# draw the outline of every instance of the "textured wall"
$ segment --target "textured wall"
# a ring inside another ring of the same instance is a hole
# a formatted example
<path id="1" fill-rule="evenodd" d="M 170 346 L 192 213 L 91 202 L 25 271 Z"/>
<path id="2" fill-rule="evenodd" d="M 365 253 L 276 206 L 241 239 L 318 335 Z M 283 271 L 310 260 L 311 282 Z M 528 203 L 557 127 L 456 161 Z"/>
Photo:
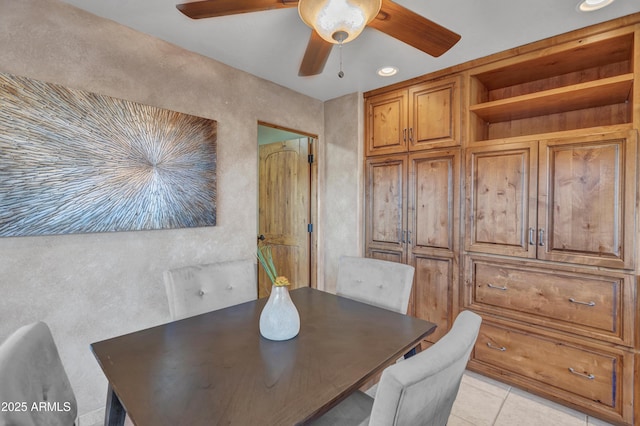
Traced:
<path id="1" fill-rule="evenodd" d="M 41 319 L 50 324 L 77 395 L 81 414 L 103 407 L 107 384 L 88 347 L 91 342 L 155 325 L 170 320 L 162 279 L 162 270 L 187 264 L 253 257 L 256 232 L 257 120 L 320 135 L 320 145 L 324 140 L 324 107 L 323 103 L 103 19 L 99 18 L 55 0 L 0 0 L 0 71 L 218 120 L 218 226 L 208 228 L 0 239 L 0 341 L 20 325 Z M 338 100 L 336 112 L 344 113 L 344 107 L 353 108 L 354 99 Z M 344 139 L 336 140 L 335 153 L 341 156 Z M 348 165 L 352 171 L 354 165 L 341 160 L 329 170 Z M 340 202 L 341 210 L 353 216 L 354 212 Z M 346 222 L 353 235 L 354 218 Z M 320 204 L 327 191 L 320 190 Z M 335 118 L 343 124 L 345 118 Z M 341 221 L 329 220 L 332 225 Z"/>
<path id="2" fill-rule="evenodd" d="M 323 266 L 325 289 L 334 292 L 339 258 L 344 255 L 355 256 L 363 256 L 363 229 L 362 224 L 364 184 L 363 144 L 357 142 L 364 139 L 363 132 L 363 100 L 361 94 L 351 94 L 325 102 L 325 145 L 324 180 L 325 195 L 322 207 L 324 246 Z"/>

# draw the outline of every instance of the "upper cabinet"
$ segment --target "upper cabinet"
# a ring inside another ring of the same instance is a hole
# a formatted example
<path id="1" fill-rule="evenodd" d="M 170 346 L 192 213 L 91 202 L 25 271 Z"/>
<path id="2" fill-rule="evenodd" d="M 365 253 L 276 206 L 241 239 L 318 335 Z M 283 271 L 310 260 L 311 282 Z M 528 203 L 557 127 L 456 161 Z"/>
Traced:
<path id="1" fill-rule="evenodd" d="M 366 121 L 366 156 L 408 152 L 408 94 L 406 90 L 401 90 L 395 92 L 387 93 L 366 99 L 365 106 L 368 119 Z"/>
<path id="2" fill-rule="evenodd" d="M 598 266 L 632 269 L 634 261 L 634 240 L 637 140 L 636 131 L 629 131 L 550 139 L 546 140 L 469 148 L 467 152 L 467 198 L 466 211 L 468 215 L 465 247 L 471 251 Z"/>
<path id="3" fill-rule="evenodd" d="M 399 90 L 369 97 L 365 103 L 367 117 L 366 138 L 366 156 L 381 155 L 460 145 L 460 77 L 456 76 L 412 86 L 408 89 Z"/>
<path id="4" fill-rule="evenodd" d="M 536 51 L 476 68 L 470 72 L 469 137 L 472 142 L 565 131 L 605 126 L 633 124 L 633 83 L 634 79 L 633 58 L 634 35 L 633 28 L 627 28 L 587 37 L 540 51 Z"/>

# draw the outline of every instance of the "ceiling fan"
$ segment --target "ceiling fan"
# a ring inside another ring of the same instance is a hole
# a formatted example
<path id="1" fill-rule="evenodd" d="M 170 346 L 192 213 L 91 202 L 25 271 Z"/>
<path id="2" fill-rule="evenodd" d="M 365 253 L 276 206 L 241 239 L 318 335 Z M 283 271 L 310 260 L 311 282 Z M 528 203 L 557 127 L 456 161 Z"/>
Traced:
<path id="1" fill-rule="evenodd" d="M 334 44 L 342 44 L 355 38 L 365 26 L 379 30 L 432 56 L 437 57 L 443 54 L 459 41 L 462 36 L 390 0 L 202 0 L 176 5 L 178 10 L 192 19 L 199 19 L 283 8 L 297 7 L 303 21 L 313 29 L 299 71 L 299 76 L 309 76 L 321 74 Z M 327 23 L 336 25 L 327 27 Z"/>

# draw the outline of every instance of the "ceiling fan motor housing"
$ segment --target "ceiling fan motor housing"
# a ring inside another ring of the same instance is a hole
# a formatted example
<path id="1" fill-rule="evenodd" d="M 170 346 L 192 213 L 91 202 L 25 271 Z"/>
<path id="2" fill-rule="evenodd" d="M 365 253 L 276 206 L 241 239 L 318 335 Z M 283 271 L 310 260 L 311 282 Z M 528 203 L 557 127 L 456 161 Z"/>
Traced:
<path id="1" fill-rule="evenodd" d="M 310 27 L 316 30 L 321 37 L 328 42 L 336 44 L 346 43 L 356 38 L 366 26 L 379 13 L 383 0 L 299 0 L 298 9 L 301 19 Z"/>

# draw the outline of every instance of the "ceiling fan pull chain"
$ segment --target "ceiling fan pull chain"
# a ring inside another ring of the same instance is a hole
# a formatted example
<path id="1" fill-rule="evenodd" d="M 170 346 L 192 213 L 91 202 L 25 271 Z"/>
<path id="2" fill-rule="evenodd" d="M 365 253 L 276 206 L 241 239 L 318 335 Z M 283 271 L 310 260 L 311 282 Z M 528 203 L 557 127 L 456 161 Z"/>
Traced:
<path id="1" fill-rule="evenodd" d="M 340 64 L 340 69 L 338 75 L 339 78 L 343 78 L 344 74 L 343 70 L 342 69 L 342 49 L 343 43 L 344 42 L 340 41 L 339 46 Z"/>

